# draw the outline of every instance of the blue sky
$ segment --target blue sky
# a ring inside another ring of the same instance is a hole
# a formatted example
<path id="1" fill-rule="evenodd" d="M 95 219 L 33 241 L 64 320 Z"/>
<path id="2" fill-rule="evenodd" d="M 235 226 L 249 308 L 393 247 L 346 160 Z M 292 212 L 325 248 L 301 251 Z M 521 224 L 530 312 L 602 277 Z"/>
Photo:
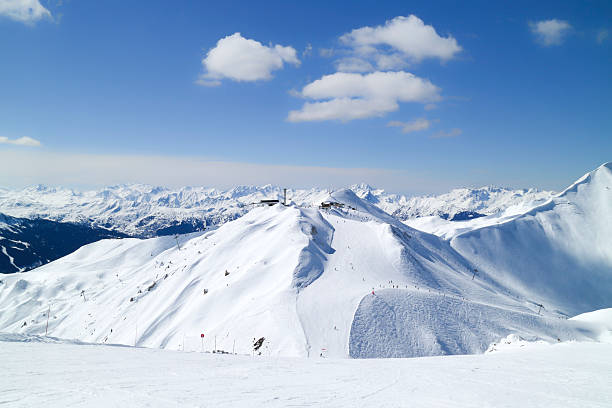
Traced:
<path id="1" fill-rule="evenodd" d="M 36 183 L 76 186 L 89 186 L 125 182 L 177 185 L 196 184 L 219 186 L 274 183 L 298 187 L 346 185 L 363 181 L 394 191 L 406 193 L 441 192 L 457 186 L 499 185 L 560 189 L 603 162 L 612 160 L 612 25 L 612 3 L 605 1 L 545 2 L 339 2 L 250 2 L 88 1 L 0 0 L 0 185 L 14 187 Z"/>

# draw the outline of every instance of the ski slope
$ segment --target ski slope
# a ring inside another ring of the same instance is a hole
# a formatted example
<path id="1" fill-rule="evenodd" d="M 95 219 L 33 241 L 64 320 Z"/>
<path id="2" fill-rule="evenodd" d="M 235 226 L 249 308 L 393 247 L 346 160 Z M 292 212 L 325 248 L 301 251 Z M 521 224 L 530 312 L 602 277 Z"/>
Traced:
<path id="1" fill-rule="evenodd" d="M 65 343 L 53 339 L 30 336 L 0 334 L 0 358 L 3 376 L 11 381 L 0 381 L 0 405 L 15 407 L 83 406 L 92 407 L 124 406 L 137 407 L 286 407 L 290 406 L 361 407 L 494 407 L 505 408 L 523 407 L 608 408 L 612 401 L 612 345 L 600 343 L 569 343 L 553 344 L 516 343 L 487 354 L 406 359 L 373 359 L 363 360 L 305 359 L 219 355 L 139 348 Z"/>
<path id="2" fill-rule="evenodd" d="M 582 177 L 564 191 L 547 202 L 507 221 L 461 233 L 451 239 L 451 246 L 465 257 L 471 260 L 480 272 L 506 287 L 512 287 L 525 296 L 533 299 L 551 311 L 559 311 L 570 316 L 610 306 L 612 290 L 612 163 L 607 163 Z"/>
<path id="3" fill-rule="evenodd" d="M 231 350 L 236 339 L 238 351 L 250 351 L 252 337 L 268 336 L 274 340 L 273 349 L 289 355 L 301 355 L 304 349 L 303 336 L 295 310 L 295 290 L 321 273 L 321 259 L 325 250 L 325 225 L 321 217 L 309 219 L 307 211 L 278 206 L 256 209 L 236 222 L 226 224 L 217 231 L 185 237 L 177 244 L 173 238 L 107 240 L 86 246 L 66 257 L 39 268 L 35 273 L 7 276 L 1 288 L 0 297 L 2 326 L 7 330 L 40 333 L 46 325 L 46 307 L 51 304 L 53 314 L 48 325 L 53 336 L 96 342 L 109 342 L 161 348 L 201 349 L 200 332 L 206 332 L 207 349 L 212 349 L 215 336 L 217 349 Z M 309 239 L 311 228 L 317 226 L 320 238 Z"/>
<path id="4" fill-rule="evenodd" d="M 35 270 L 3 277 L 0 286 L 0 331 L 43 335 L 47 326 L 47 309 L 51 308 L 47 332 L 53 336 L 97 343 L 112 343 L 189 351 L 216 350 L 251 354 L 254 339 L 266 338 L 258 354 L 301 357 L 400 357 L 484 352 L 491 342 L 514 333 L 548 341 L 596 338 L 596 333 L 586 324 L 565 319 L 571 311 L 584 311 L 580 299 L 571 299 L 552 308 L 539 309 L 539 294 L 509 283 L 456 250 L 450 241 L 411 228 L 349 190 L 340 190 L 323 199 L 343 203 L 345 207 L 324 210 L 294 206 L 259 207 L 213 231 L 171 238 L 105 240 L 82 247 L 74 253 Z M 549 287 L 564 287 L 554 275 L 549 275 Z M 478 277 L 474 273 L 474 264 L 479 266 Z"/>

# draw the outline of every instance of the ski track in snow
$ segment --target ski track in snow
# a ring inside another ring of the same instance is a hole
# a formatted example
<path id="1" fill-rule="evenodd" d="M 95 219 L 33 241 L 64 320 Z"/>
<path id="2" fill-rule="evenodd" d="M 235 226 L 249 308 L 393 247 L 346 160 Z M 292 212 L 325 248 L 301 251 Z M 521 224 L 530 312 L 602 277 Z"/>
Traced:
<path id="1" fill-rule="evenodd" d="M 478 355 L 400 359 L 339 360 L 333 359 L 304 359 L 238 356 L 98 345 L 77 345 L 45 338 L 26 338 L 0 334 L 0 359 L 5 377 L 11 380 L 0 382 L 0 405 L 19 407 L 46 406 L 50 407 L 69 406 L 106 407 L 110 406 L 253 407 L 325 406 L 330 407 L 447 407 L 525 407 L 608 408 L 612 402 L 612 370 L 612 345 L 599 343 L 529 344 L 525 347 Z"/>

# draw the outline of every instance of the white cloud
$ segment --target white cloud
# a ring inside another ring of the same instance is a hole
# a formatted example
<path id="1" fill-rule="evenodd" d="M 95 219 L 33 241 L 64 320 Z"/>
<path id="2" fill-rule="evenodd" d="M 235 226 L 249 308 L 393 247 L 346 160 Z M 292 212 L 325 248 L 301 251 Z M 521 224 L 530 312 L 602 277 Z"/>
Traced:
<path id="1" fill-rule="evenodd" d="M 28 24 L 34 23 L 44 18 L 52 18 L 51 13 L 37 0 L 0 0 L 0 16 L 4 16 L 17 21 Z"/>
<path id="2" fill-rule="evenodd" d="M 214 48 L 210 49 L 202 61 L 204 72 L 196 82 L 201 85 L 210 86 L 218 86 L 221 80 L 225 78 L 237 81 L 248 81 L 267 80 L 272 78 L 272 71 L 282 69 L 285 63 L 300 65 L 295 48 L 288 46 L 274 45 L 266 46 L 257 41 L 242 37 L 239 32 L 219 40 Z"/>
<path id="3" fill-rule="evenodd" d="M 0 144 L 8 144 L 24 146 L 36 147 L 41 146 L 41 144 L 38 140 L 28 137 L 27 136 L 15 139 L 10 139 L 6 137 L 2 136 L 0 136 Z"/>
<path id="4" fill-rule="evenodd" d="M 408 65 L 404 58 L 398 53 L 393 54 L 377 54 L 375 58 L 376 66 L 381 70 L 395 70 L 403 68 Z"/>
<path id="5" fill-rule="evenodd" d="M 400 16 L 388 21 L 383 25 L 372 27 L 368 26 L 356 29 L 340 37 L 340 41 L 349 47 L 352 55 L 364 59 L 371 60 L 378 70 L 386 70 L 399 69 L 407 66 L 409 62 L 418 62 L 427 58 L 435 58 L 445 61 L 451 59 L 462 50 L 453 36 L 441 37 L 431 25 L 425 25 L 423 21 L 414 15 L 408 17 Z"/>
<path id="6" fill-rule="evenodd" d="M 554 19 L 535 22 L 530 22 L 529 24 L 531 31 L 542 45 L 547 46 L 560 45 L 571 31 L 572 27 L 567 21 Z"/>
<path id="7" fill-rule="evenodd" d="M 440 131 L 432 135 L 431 134 L 431 138 L 450 138 L 458 136 L 462 134 L 463 133 L 461 129 L 457 128 L 454 128 L 449 131 Z"/>
<path id="8" fill-rule="evenodd" d="M 418 118 L 410 122 L 390 121 L 386 126 L 395 127 L 399 127 L 402 129 L 402 133 L 409 133 L 426 130 L 430 128 L 433 122 L 427 119 L 423 118 Z"/>
<path id="9" fill-rule="evenodd" d="M 596 39 L 596 40 L 598 44 L 602 44 L 609 36 L 609 31 L 606 29 L 600 29 L 597 34 Z"/>
<path id="10" fill-rule="evenodd" d="M 349 73 L 339 72 L 325 76 L 305 86 L 301 92 L 301 96 L 316 101 L 305 103 L 301 109 L 289 112 L 288 121 L 293 122 L 335 120 L 346 121 L 381 116 L 399 108 L 399 102 L 414 102 L 425 103 L 434 102 L 440 99 L 440 89 L 427 80 L 417 77 L 409 72 L 400 71 L 396 72 L 375 72 L 368 74 Z"/>
<path id="11" fill-rule="evenodd" d="M 331 100 L 319 102 L 306 102 L 300 110 L 289 111 L 288 121 L 295 122 L 336 120 L 347 121 L 358 119 L 363 119 L 372 117 L 381 116 L 389 112 L 397 110 L 398 106 L 396 101 L 387 99 L 363 99 L 341 98 L 335 98 Z"/>
<path id="12" fill-rule="evenodd" d="M 347 58 L 343 58 L 335 62 L 336 69 L 341 72 L 369 72 L 374 70 L 372 64 L 365 60 L 360 58 L 349 57 Z"/>
<path id="13" fill-rule="evenodd" d="M 437 109 L 438 106 L 435 104 L 431 103 L 424 105 L 424 110 L 429 111 L 436 109 Z"/>

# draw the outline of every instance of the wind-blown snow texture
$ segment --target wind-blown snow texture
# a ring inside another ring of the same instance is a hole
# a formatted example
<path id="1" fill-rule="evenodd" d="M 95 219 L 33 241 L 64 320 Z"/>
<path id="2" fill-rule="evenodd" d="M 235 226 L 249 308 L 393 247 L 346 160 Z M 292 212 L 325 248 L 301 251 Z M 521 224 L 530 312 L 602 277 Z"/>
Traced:
<path id="1" fill-rule="evenodd" d="M 47 310 L 50 304 L 49 334 L 91 342 L 113 343 L 186 350 L 220 350 L 250 353 L 254 339 L 264 338 L 261 354 L 292 356 L 359 357 L 399 357 L 484 352 L 490 343 L 512 334 L 549 341 L 599 339 L 602 333 L 583 320 L 567 320 L 569 316 L 612 305 L 611 267 L 612 249 L 610 165 L 604 165 L 543 205 L 499 223 L 458 233 L 450 240 L 413 229 L 348 189 L 321 196 L 321 200 L 343 203 L 343 208 L 322 209 L 293 206 L 257 207 L 240 218 L 211 231 L 172 238 L 105 240 L 85 246 L 70 255 L 30 272 L 7 275 L 0 284 L 0 331 L 44 334 Z"/>

